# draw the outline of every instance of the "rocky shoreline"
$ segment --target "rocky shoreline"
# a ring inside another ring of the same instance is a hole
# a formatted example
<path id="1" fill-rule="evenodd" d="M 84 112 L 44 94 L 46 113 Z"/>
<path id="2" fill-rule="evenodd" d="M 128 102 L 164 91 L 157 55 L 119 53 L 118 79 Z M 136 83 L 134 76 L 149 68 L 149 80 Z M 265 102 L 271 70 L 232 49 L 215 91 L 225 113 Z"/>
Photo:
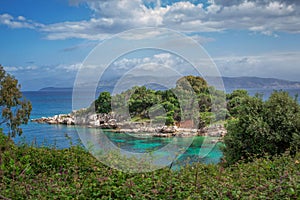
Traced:
<path id="1" fill-rule="evenodd" d="M 69 114 L 62 114 L 56 115 L 52 117 L 44 117 L 30 120 L 33 122 L 39 123 L 56 124 L 71 126 L 75 125 L 84 126 L 94 128 L 111 129 L 112 132 L 121 133 L 128 133 L 145 135 L 155 137 L 172 137 L 177 136 L 181 137 L 204 136 L 217 137 L 222 139 L 227 132 L 223 124 L 219 124 L 211 125 L 211 126 L 200 129 L 183 128 L 175 126 L 155 126 L 155 128 L 152 124 L 145 122 L 129 122 L 125 120 L 120 120 L 118 116 L 114 114 L 102 114 L 88 113 L 75 111 Z"/>

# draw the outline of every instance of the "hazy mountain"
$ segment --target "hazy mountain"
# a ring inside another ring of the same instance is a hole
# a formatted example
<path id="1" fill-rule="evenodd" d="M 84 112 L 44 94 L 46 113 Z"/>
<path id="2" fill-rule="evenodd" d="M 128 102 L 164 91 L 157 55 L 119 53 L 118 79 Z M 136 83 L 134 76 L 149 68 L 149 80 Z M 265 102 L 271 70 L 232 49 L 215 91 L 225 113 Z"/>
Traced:
<path id="1" fill-rule="evenodd" d="M 56 92 L 63 91 L 61 92 L 68 91 L 72 91 L 72 90 L 71 86 L 70 88 L 66 88 L 54 87 L 45 87 L 47 88 L 43 88 L 38 91 L 52 92 Z"/>
<path id="2" fill-rule="evenodd" d="M 300 82 L 296 82 L 278 79 L 270 78 L 249 77 L 223 77 L 223 80 L 225 88 L 238 89 L 236 88 L 252 89 L 256 88 L 257 89 L 300 89 Z"/>
<path id="3" fill-rule="evenodd" d="M 297 82 L 272 78 L 247 77 L 223 77 L 223 82 L 226 89 L 300 89 L 300 82 Z M 163 78 L 149 77 L 131 77 L 131 78 L 123 81 L 122 84 L 118 84 L 119 79 L 115 79 L 108 81 L 102 81 L 98 87 L 96 91 L 107 91 L 112 92 L 116 85 L 122 89 L 130 88 L 134 85 L 142 85 L 139 83 L 147 83 L 146 86 L 153 89 L 158 90 L 174 87 L 178 77 L 174 78 L 171 77 L 164 81 Z M 66 88 L 46 87 L 48 88 L 43 88 L 38 91 L 72 91 L 72 88 Z M 209 77 L 210 81 L 212 81 L 215 79 L 213 77 Z"/>

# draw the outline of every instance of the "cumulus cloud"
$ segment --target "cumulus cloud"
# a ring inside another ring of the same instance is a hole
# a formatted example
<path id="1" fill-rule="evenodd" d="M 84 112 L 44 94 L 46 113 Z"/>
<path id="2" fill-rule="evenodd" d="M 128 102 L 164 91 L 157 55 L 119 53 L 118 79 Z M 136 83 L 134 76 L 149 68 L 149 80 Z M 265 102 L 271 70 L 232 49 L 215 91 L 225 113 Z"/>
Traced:
<path id="1" fill-rule="evenodd" d="M 111 20 L 110 31 L 119 31 L 144 26 L 166 27 L 185 32 L 195 31 L 196 32 L 208 32 L 221 31 L 231 29 L 247 30 L 261 33 L 267 35 L 275 35 L 274 32 L 281 32 L 300 33 L 300 20 L 299 3 L 295 0 L 284 1 L 282 0 L 244 0 L 240 1 L 218 0 L 211 0 L 209 5 L 205 6 L 201 3 L 193 3 L 193 1 L 177 1 L 163 7 L 161 6 L 149 7 L 145 6 L 145 1 L 139 0 L 106 0 L 102 1 L 87 0 L 73 1 L 74 2 L 86 3 L 99 19 Z M 160 5 L 160 3 L 155 4 Z"/>
<path id="2" fill-rule="evenodd" d="M 221 0 L 209 0 L 207 4 L 191 1 L 175 1 L 166 5 L 162 6 L 159 0 L 104 0 L 100 1 L 92 0 L 70 0 L 70 5 L 86 4 L 93 12 L 92 16 L 89 20 L 75 21 L 68 21 L 51 24 L 41 24 L 28 20 L 22 16 L 15 18 L 8 14 L 4 14 L 0 15 L 0 23 L 8 26 L 12 28 L 35 28 L 46 34 L 46 38 L 52 40 L 71 38 L 81 38 L 93 40 L 101 40 L 106 38 L 113 34 L 133 28 L 145 27 L 145 26 L 170 28 L 184 32 L 217 32 L 227 30 L 247 30 L 268 35 L 276 36 L 276 32 L 300 33 L 300 3 L 295 0 Z M 148 6 L 150 4 L 155 6 Z"/>

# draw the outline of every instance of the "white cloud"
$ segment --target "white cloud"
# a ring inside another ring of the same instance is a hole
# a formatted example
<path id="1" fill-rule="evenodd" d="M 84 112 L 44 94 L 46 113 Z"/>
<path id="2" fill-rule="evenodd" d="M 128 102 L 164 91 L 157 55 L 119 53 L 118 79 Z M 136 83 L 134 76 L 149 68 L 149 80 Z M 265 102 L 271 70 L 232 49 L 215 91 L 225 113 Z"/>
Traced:
<path id="1" fill-rule="evenodd" d="M 22 16 L 18 16 L 17 20 L 18 19 L 20 21 L 25 21 L 26 19 L 26 18 Z"/>
<path id="2" fill-rule="evenodd" d="M 4 67 L 5 71 L 10 72 L 14 72 L 19 70 L 19 68 L 14 66 L 10 67 L 9 65 L 8 67 Z"/>
<path id="3" fill-rule="evenodd" d="M 122 33 L 121 36 L 122 39 L 131 40 L 140 40 L 150 38 L 154 38 L 154 37 L 162 35 L 163 33 L 162 31 L 158 30 L 149 31 L 145 33 L 146 32 L 142 29 L 135 29 L 135 31 L 125 32 Z"/>
<path id="4" fill-rule="evenodd" d="M 112 63 L 112 65 L 108 69 L 113 70 L 110 74 L 121 75 L 125 73 L 130 73 L 133 75 L 144 75 L 142 76 L 149 75 L 162 76 L 167 77 L 173 75 L 168 72 L 172 71 L 175 73 L 182 75 L 188 75 L 193 74 L 196 72 L 192 66 L 187 62 L 181 58 L 173 54 L 169 53 L 158 53 L 151 56 L 147 56 L 139 58 L 121 58 Z"/>
<path id="5" fill-rule="evenodd" d="M 266 0 L 262 1 L 256 0 L 235 0 L 231 1 L 227 0 L 210 0 L 211 4 L 206 7 L 201 3 L 196 4 L 191 1 L 181 1 L 161 7 L 159 0 L 104 0 L 100 1 L 94 0 L 70 0 L 71 5 L 85 4 L 93 11 L 93 15 L 89 20 L 75 21 L 68 21 L 46 25 L 36 23 L 21 16 L 15 18 L 7 14 L 0 15 L 0 24 L 4 24 L 12 28 L 35 28 L 45 34 L 47 39 L 54 40 L 72 38 L 82 38 L 92 40 L 102 40 L 116 33 L 133 28 L 148 27 L 158 27 L 171 28 L 183 32 L 193 33 L 198 32 L 216 32 L 235 29 L 242 30 L 248 30 L 252 32 L 275 36 L 277 32 L 300 33 L 300 3 L 295 0 L 284 1 L 282 0 Z M 155 7 L 147 6 L 145 2 L 151 2 L 155 4 Z"/>
<path id="6" fill-rule="evenodd" d="M 32 20 L 27 20 L 26 18 L 22 16 L 17 16 L 19 17 L 15 18 L 12 16 L 6 13 L 2 14 L 0 14 L 0 25 L 2 24 L 7 26 L 11 28 L 28 28 L 32 29 L 41 27 L 44 25 L 31 21 Z"/>
<path id="7" fill-rule="evenodd" d="M 57 66 L 56 68 L 60 70 L 65 70 L 67 72 L 78 71 L 78 70 L 82 65 L 82 63 L 74 63 L 76 64 L 71 64 L 67 65 L 65 64 Z"/>
<path id="8" fill-rule="evenodd" d="M 4 66 L 5 71 L 9 72 L 7 73 L 13 72 L 26 71 L 30 71 L 38 69 L 39 68 L 35 65 L 30 65 L 28 66 Z"/>
<path id="9" fill-rule="evenodd" d="M 216 40 L 213 38 L 209 37 L 205 37 L 198 34 L 190 36 L 191 38 L 200 44 L 206 43 L 209 42 L 213 42 Z"/>
<path id="10" fill-rule="evenodd" d="M 155 8 L 146 7 L 142 0 L 106 0 L 102 1 L 86 0 L 72 2 L 84 2 L 94 11 L 97 18 L 94 22 L 90 21 L 83 23 L 91 29 L 87 29 L 91 34 L 95 31 L 100 34 L 109 33 L 115 33 L 132 28 L 147 26 L 162 27 L 166 27 L 185 32 L 208 32 L 221 31 L 231 29 L 247 30 L 264 34 L 276 36 L 275 32 L 281 32 L 300 33 L 300 19 L 299 4 L 294 1 L 250 1 L 246 0 L 240 1 L 211 1 L 211 5 L 204 7 L 202 3 L 194 4 L 188 1 L 183 1 L 174 3 L 165 7 L 156 6 Z M 100 23 L 99 19 L 109 20 L 110 24 Z M 83 35 L 78 34 L 78 37 L 85 37 Z M 103 28 L 104 24 L 107 27 Z M 50 36 L 53 33 L 49 32 Z M 82 22 L 75 22 L 79 24 Z"/>

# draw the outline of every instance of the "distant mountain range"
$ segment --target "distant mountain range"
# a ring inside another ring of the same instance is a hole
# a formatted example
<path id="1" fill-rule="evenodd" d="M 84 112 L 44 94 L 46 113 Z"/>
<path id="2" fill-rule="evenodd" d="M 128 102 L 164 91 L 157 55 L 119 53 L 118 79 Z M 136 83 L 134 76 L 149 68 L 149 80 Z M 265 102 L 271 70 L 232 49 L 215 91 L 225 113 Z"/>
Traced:
<path id="1" fill-rule="evenodd" d="M 297 82 L 284 80 L 272 78 L 268 78 L 250 77 L 223 77 L 223 80 L 225 88 L 236 89 L 242 88 L 243 89 L 300 89 L 300 82 Z"/>
<path id="2" fill-rule="evenodd" d="M 58 91 L 56 92 L 61 91 L 63 91 L 61 92 L 66 91 L 71 91 L 72 90 L 71 86 L 70 88 L 66 88 L 54 87 L 46 87 L 41 89 L 38 91 L 43 91 L 47 92 L 52 91 Z"/>
<path id="3" fill-rule="evenodd" d="M 272 78 L 247 77 L 222 77 L 226 90 L 239 89 L 300 89 L 300 82 L 290 81 Z M 112 91 L 118 79 L 114 80 L 108 81 L 106 81 L 99 85 L 101 86 L 96 90 L 101 91 Z M 43 88 L 38 91 L 55 91 L 57 92 L 62 91 L 72 91 L 72 88 L 64 88 L 50 87 L 46 87 L 48 88 Z M 150 83 L 149 87 L 156 90 L 160 89 L 164 89 L 166 88 L 161 88 L 157 85 L 153 84 L 151 85 Z M 133 78 L 133 82 L 135 82 Z"/>

